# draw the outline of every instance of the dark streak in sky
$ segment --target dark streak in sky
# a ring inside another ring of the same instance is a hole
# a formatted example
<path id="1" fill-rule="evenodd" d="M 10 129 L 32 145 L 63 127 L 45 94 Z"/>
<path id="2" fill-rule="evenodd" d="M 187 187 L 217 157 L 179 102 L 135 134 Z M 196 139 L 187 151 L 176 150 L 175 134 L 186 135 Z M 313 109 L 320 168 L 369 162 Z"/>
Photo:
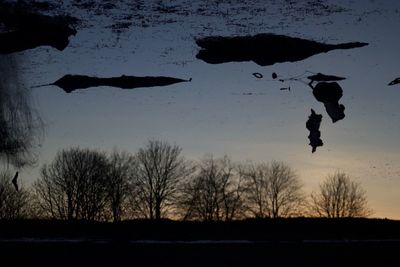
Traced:
<path id="1" fill-rule="evenodd" d="M 64 76 L 55 82 L 47 85 L 55 85 L 63 89 L 65 92 L 70 93 L 75 90 L 101 86 L 106 86 L 117 87 L 123 89 L 133 89 L 135 88 L 146 87 L 165 86 L 177 83 L 191 81 L 191 79 L 187 80 L 172 77 L 154 76 L 139 77 L 133 76 L 127 76 L 123 75 L 119 77 L 101 78 L 97 77 L 93 77 L 82 75 L 71 75 L 69 74 Z"/>
<path id="2" fill-rule="evenodd" d="M 326 75 L 321 73 L 317 73 L 317 74 L 306 77 L 312 82 L 317 81 L 317 82 L 326 81 L 337 81 L 344 80 L 347 78 L 331 75 Z"/>
<path id="3" fill-rule="evenodd" d="M 400 77 L 398 78 L 397 78 L 392 81 L 388 84 L 389 86 L 393 85 L 398 84 L 400 83 Z"/>
<path id="4" fill-rule="evenodd" d="M 239 62 L 252 61 L 261 66 L 265 66 L 272 65 L 276 63 L 301 61 L 313 55 L 326 52 L 337 49 L 349 49 L 361 47 L 368 45 L 367 43 L 356 42 L 336 44 L 327 44 L 305 39 L 267 33 L 250 36 L 223 37 L 221 36 L 207 37 L 196 40 L 196 44 L 202 48 L 195 57 L 211 64 L 217 64 L 231 62 Z"/>

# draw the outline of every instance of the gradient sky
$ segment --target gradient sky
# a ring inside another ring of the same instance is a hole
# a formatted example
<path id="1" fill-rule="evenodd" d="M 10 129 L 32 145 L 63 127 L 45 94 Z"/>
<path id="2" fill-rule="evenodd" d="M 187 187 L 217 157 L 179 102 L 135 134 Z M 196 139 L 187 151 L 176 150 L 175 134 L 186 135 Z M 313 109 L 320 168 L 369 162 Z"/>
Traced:
<path id="1" fill-rule="evenodd" d="M 347 173 L 365 188 L 375 217 L 400 218 L 400 119 L 399 115 L 400 85 L 390 87 L 386 84 L 400 75 L 399 60 L 400 0 L 367 1 L 280 1 L 275 0 L 229 1 L 197 1 L 181 0 L 169 1 L 167 6 L 174 7 L 174 13 L 163 13 L 159 1 L 120 1 L 111 9 L 94 8 L 89 10 L 77 7 L 72 0 L 63 2 L 53 13 L 63 11 L 82 19 L 77 35 L 71 38 L 70 44 L 63 52 L 47 47 L 41 47 L 18 54 L 23 83 L 28 86 L 51 83 L 66 74 L 82 74 L 108 77 L 121 75 L 152 76 L 162 75 L 194 80 L 190 83 L 182 83 L 170 86 L 127 90 L 107 87 L 93 88 L 67 94 L 57 87 L 51 86 L 32 89 L 32 95 L 46 125 L 46 131 L 37 166 L 51 161 L 59 149 L 78 146 L 110 151 L 115 147 L 135 153 L 150 138 L 162 139 L 182 146 L 184 155 L 191 159 L 197 159 L 206 153 L 212 153 L 216 156 L 229 155 L 236 161 L 252 160 L 256 162 L 275 160 L 285 161 L 297 171 L 307 191 L 316 190 L 318 185 L 327 175 L 339 170 Z M 266 32 L 275 33 L 333 43 L 357 41 L 370 43 L 366 47 L 348 50 L 337 50 L 314 56 L 299 62 L 278 64 L 262 67 L 252 62 L 211 65 L 194 58 L 199 49 L 194 42 L 195 38 L 213 35 L 246 35 Z M 344 120 L 332 124 L 322 104 L 316 101 L 308 87 L 296 82 L 283 84 L 292 87 L 291 92 L 278 90 L 283 85 L 269 78 L 273 71 L 285 78 L 301 74 L 306 70 L 347 77 L 341 83 L 344 93 L 340 102 L 346 107 Z M 308 133 L 305 124 L 312 108 L 323 116 L 321 133 L 324 144 L 313 155 L 307 139 Z M 21 176 L 24 183 L 28 184 L 38 178 L 38 166 L 24 171 Z M 131 27 L 119 33 L 112 30 L 112 25 L 117 21 L 132 21 Z M 264 79 L 255 79 L 253 72 L 264 73 Z M 320 7 L 323 2 L 330 12 Z"/>

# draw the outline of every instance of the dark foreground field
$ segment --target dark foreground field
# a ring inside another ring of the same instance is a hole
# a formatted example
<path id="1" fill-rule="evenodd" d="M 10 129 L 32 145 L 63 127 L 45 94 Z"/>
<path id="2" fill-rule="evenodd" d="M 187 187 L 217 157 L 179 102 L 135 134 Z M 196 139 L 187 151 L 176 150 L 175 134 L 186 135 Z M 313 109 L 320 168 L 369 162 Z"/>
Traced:
<path id="1" fill-rule="evenodd" d="M 163 221 L 159 222 L 139 221 L 124 222 L 116 224 L 79 222 L 41 221 L 0 221 L 0 266 L 210 266 L 387 266 L 400 266 L 400 221 L 359 219 L 353 220 L 289 219 L 282 220 L 245 221 L 226 223 L 206 223 Z"/>

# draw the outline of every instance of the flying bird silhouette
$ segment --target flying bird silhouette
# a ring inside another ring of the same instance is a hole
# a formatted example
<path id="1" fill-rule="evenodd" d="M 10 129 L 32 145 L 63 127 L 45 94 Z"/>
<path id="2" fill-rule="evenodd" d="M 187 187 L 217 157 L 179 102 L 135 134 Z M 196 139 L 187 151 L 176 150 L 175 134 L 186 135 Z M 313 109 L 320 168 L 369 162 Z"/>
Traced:
<path id="1" fill-rule="evenodd" d="M 12 180 L 12 184 L 15 186 L 13 187 L 17 190 L 16 191 L 20 190 L 18 188 L 17 177 L 18 179 L 18 171 L 17 171 L 13 179 Z"/>

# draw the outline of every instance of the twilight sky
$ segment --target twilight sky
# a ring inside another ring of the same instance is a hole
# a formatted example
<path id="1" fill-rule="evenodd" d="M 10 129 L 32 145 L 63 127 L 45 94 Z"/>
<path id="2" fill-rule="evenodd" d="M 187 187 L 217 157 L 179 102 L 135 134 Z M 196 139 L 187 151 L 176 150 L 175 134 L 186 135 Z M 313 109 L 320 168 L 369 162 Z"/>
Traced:
<path id="1" fill-rule="evenodd" d="M 192 83 L 181 83 L 169 86 L 129 90 L 107 87 L 92 88 L 67 94 L 55 86 L 32 88 L 32 95 L 46 127 L 37 167 L 22 171 L 21 178 L 27 185 L 37 179 L 39 166 L 51 161 L 59 149 L 78 146 L 110 151 L 115 147 L 135 153 L 150 138 L 162 139 L 182 146 L 184 155 L 191 159 L 197 159 L 206 153 L 212 153 L 216 156 L 230 155 L 234 161 L 252 160 L 257 161 L 283 160 L 296 170 L 304 184 L 307 192 L 317 189 L 318 184 L 329 174 L 338 170 L 346 172 L 366 189 L 369 202 L 375 212 L 374 216 L 400 219 L 400 106 L 400 85 L 388 87 L 387 83 L 400 76 L 399 53 L 400 2 L 396 0 L 334 1 L 302 0 L 298 1 L 258 0 L 199 1 L 185 0 L 163 1 L 57 1 L 53 0 L 54 8 L 49 14 L 66 13 L 80 18 L 76 36 L 70 38 L 70 45 L 61 52 L 49 47 L 42 47 L 17 54 L 22 81 L 27 87 L 54 82 L 67 73 L 108 77 L 124 75 L 147 76 L 168 76 L 185 79 L 192 78 Z M 365 47 L 347 50 L 336 50 L 293 63 L 284 63 L 263 67 L 251 62 L 211 65 L 195 58 L 199 50 L 194 39 L 212 35 L 234 36 L 258 33 L 275 33 L 332 43 L 360 41 L 370 43 Z M 340 102 L 345 105 L 345 118 L 333 125 L 321 103 L 316 101 L 309 88 L 298 82 L 281 84 L 270 79 L 272 71 L 284 78 L 299 75 L 306 71 L 317 72 L 347 77 L 340 83 L 344 94 Z M 312 155 L 305 123 L 312 108 L 323 117 L 320 135 L 325 144 Z M 255 79 L 253 72 L 264 73 L 264 79 Z M 278 90 L 283 86 L 291 86 L 291 92 Z M 83 5 L 92 2 L 90 8 Z"/>

